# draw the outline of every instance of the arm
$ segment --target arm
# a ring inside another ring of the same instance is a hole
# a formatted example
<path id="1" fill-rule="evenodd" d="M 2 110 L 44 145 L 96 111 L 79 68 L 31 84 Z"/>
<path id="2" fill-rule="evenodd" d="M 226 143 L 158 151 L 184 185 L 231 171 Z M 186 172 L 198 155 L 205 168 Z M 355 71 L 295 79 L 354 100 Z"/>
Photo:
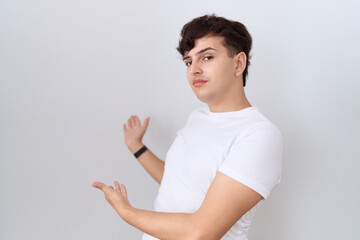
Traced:
<path id="1" fill-rule="evenodd" d="M 189 239 L 193 240 L 202 239 L 210 240 L 215 239 L 220 239 L 242 216 L 262 199 L 262 196 L 253 190 L 228 176 L 220 172 L 218 172 L 210 186 L 201 207 L 194 213 L 167 213 L 142 210 L 132 207 L 128 201 L 127 192 L 124 185 L 120 188 L 119 184 L 115 181 L 115 189 L 111 186 L 106 186 L 105 184 L 98 182 L 93 183 L 93 186 L 103 191 L 106 199 L 117 212 L 120 217 L 133 226 L 155 237 L 162 239 Z"/>
<path id="2" fill-rule="evenodd" d="M 125 123 L 123 126 L 124 134 L 125 138 L 125 142 L 129 150 L 132 154 L 136 153 L 139 149 L 143 147 L 142 139 L 146 131 L 150 118 L 146 119 L 142 126 L 139 118 L 135 115 L 128 119 L 128 127 Z M 165 163 L 160 159 L 156 156 L 148 149 L 136 159 L 139 161 L 139 162 L 155 181 L 160 184 L 163 176 Z"/>
<path id="3" fill-rule="evenodd" d="M 154 155 L 150 149 L 148 149 L 138 157 L 137 160 L 156 182 L 160 184 L 162 180 L 164 169 L 165 162 L 160 159 L 156 156 Z M 133 154 L 135 153 L 145 145 L 141 142 L 137 142 L 139 143 L 135 143 L 129 147 L 130 152 Z"/>

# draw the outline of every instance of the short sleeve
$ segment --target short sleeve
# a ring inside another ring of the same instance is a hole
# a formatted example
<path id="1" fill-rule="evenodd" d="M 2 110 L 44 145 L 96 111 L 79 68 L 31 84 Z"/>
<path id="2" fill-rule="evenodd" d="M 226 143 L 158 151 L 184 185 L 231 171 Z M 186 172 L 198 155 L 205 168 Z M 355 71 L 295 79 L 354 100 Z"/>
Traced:
<path id="1" fill-rule="evenodd" d="M 249 133 L 242 137 L 238 137 L 231 146 L 227 156 L 224 161 L 220 166 L 218 171 L 223 173 L 238 181 L 259 193 L 265 199 L 268 197 L 271 191 L 276 185 L 280 183 L 281 177 L 281 169 L 283 153 L 283 142 L 281 134 L 277 127 L 272 124 L 264 124 L 252 129 Z"/>

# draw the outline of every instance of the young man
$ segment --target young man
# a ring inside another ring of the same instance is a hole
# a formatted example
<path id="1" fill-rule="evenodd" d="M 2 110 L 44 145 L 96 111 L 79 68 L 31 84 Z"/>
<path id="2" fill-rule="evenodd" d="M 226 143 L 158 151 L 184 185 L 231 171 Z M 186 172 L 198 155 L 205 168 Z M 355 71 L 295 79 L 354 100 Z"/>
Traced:
<path id="1" fill-rule="evenodd" d="M 280 182 L 283 145 L 281 134 L 276 126 L 263 115 L 257 107 L 251 105 L 245 95 L 244 91 L 252 39 L 246 28 L 243 24 L 213 15 L 206 15 L 195 19 L 185 25 L 182 30 L 178 50 L 182 56 L 187 69 L 187 78 L 191 87 L 198 99 L 207 104 L 207 107 L 199 107 L 192 111 L 184 127 L 177 132 L 177 136 L 167 154 L 165 163 L 144 146 L 142 140 L 149 122 L 148 117 L 142 126 L 137 116 L 132 116 L 124 126 L 125 143 L 141 164 L 160 185 L 159 192 L 155 202 L 155 211 L 140 210 L 132 207 L 128 200 L 126 188 L 115 181 L 115 188 L 96 181 L 93 186 L 103 191 L 107 200 L 123 220 L 145 232 L 142 239 L 246 239 L 251 221 L 262 200 L 266 199 L 274 187 Z"/>

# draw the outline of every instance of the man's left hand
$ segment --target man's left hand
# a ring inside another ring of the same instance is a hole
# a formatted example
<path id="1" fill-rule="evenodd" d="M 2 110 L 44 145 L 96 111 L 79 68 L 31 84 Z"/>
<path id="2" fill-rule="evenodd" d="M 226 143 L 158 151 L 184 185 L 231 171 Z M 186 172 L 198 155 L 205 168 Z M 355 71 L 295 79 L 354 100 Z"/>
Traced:
<path id="1" fill-rule="evenodd" d="M 123 184 L 120 185 L 117 181 L 114 181 L 115 188 L 115 190 L 113 186 L 108 186 L 105 184 L 101 182 L 93 182 L 92 186 L 99 189 L 104 192 L 105 196 L 105 198 L 110 205 L 116 210 L 118 214 L 122 217 L 123 211 L 127 208 L 132 207 L 128 199 L 127 192 L 125 185 Z"/>

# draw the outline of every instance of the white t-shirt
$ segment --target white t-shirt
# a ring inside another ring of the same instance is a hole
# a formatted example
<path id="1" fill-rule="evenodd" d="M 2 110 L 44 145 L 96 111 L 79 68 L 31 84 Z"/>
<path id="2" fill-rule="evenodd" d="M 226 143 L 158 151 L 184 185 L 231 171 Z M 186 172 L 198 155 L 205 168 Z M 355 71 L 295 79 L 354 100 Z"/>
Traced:
<path id="1" fill-rule="evenodd" d="M 283 151 L 283 143 L 281 133 L 275 125 L 260 112 L 259 108 L 254 106 L 236 111 L 218 113 L 210 112 L 207 106 L 197 108 L 191 112 L 185 126 L 177 132 L 177 135 L 166 156 L 164 174 L 154 206 L 157 212 L 174 212 L 193 213 L 199 209 L 204 199 L 210 185 L 218 171 L 225 174 L 258 192 L 265 200 L 269 195 L 271 191 L 281 181 L 281 166 Z M 246 240 L 251 221 L 262 201 L 261 201 L 242 216 L 220 240 Z M 144 233 L 142 240 L 158 239 Z"/>

